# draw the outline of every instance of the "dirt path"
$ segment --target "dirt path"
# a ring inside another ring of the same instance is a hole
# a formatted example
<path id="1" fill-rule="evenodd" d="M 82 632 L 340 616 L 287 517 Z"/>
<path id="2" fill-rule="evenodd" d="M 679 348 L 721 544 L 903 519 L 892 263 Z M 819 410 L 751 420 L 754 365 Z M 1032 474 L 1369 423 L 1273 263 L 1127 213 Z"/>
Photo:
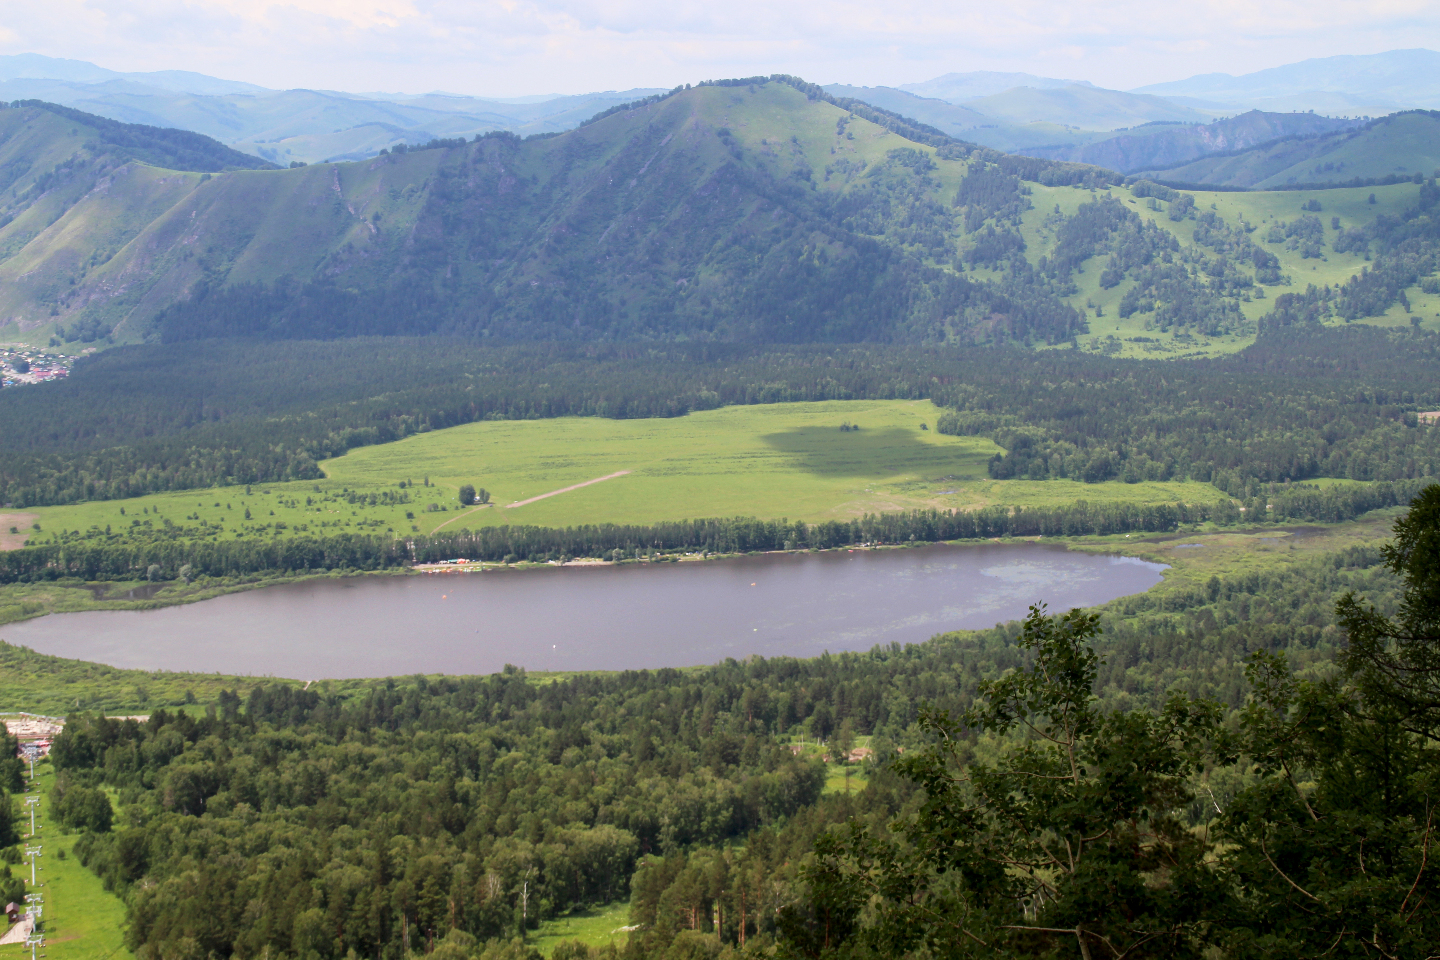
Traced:
<path id="1" fill-rule="evenodd" d="M 630 470 L 623 470 L 611 474 L 549 492 L 507 505 L 506 509 L 512 509 L 523 506 L 557 495 L 572 491 L 584 487 L 629 474 Z"/>
<path id="2" fill-rule="evenodd" d="M 432 534 L 436 532 L 449 524 L 454 522 L 470 514 L 479 510 L 488 508 L 492 504 L 486 503 L 474 507 L 470 510 L 456 516 L 440 524 L 431 531 Z"/>
<path id="3" fill-rule="evenodd" d="M 31 513 L 0 513 L 0 551 L 12 550 L 21 548 L 29 534 L 31 525 L 38 519 L 38 515 Z M 19 532 L 13 534 L 9 531 L 13 525 Z"/>

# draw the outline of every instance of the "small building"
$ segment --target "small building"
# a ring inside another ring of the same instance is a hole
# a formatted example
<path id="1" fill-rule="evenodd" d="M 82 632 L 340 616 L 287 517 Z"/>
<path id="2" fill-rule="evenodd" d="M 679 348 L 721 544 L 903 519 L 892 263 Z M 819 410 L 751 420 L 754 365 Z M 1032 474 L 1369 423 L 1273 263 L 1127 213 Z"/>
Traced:
<path id="1" fill-rule="evenodd" d="M 19 920 L 23 912 L 21 906 L 12 902 L 6 904 L 5 910 L 7 922 L 14 923 Z"/>

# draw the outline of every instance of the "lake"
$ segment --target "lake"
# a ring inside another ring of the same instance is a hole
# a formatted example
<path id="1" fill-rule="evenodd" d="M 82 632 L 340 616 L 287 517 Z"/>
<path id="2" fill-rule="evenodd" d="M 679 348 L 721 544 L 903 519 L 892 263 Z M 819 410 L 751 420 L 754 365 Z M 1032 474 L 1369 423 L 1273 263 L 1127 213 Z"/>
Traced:
<path id="1" fill-rule="evenodd" d="M 878 644 L 921 642 L 946 630 L 985 627 L 1024 616 L 1030 604 L 1043 601 L 1054 611 L 1093 606 L 1158 584 L 1164 566 L 1131 558 L 1071 552 L 1056 544 L 928 545 L 917 548 L 764 555 L 703 562 L 577 566 L 519 570 L 310 580 L 154 610 L 57 614 L 0 627 L 0 638 L 45 653 L 131 668 L 278 676 L 302 679 L 370 677 L 421 673 L 484 674 L 512 663 L 532 671 L 637 669 L 705 664 L 749 655 L 810 657 L 827 651 L 866 650 Z"/>

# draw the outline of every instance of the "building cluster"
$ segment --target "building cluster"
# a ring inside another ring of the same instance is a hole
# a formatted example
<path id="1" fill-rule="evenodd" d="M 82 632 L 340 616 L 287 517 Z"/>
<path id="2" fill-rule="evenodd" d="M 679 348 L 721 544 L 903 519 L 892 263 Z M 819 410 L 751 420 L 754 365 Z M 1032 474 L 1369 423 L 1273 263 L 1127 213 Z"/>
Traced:
<path id="1" fill-rule="evenodd" d="M 61 718 L 21 713 L 6 716 L 2 721 L 8 733 L 20 740 L 20 754 L 28 760 L 35 760 L 48 754 L 55 738 L 63 729 L 65 720 Z"/>
<path id="2" fill-rule="evenodd" d="M 23 348 L 0 349 L 0 386 L 6 387 L 44 382 L 65 378 L 69 373 L 74 357 L 50 354 L 40 350 Z"/>

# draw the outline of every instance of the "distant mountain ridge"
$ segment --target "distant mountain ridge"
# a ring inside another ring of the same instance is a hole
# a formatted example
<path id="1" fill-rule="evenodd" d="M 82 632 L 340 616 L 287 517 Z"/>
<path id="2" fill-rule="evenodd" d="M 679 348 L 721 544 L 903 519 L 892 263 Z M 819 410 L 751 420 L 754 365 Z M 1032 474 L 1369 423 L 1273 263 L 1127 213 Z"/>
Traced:
<path id="1" fill-rule="evenodd" d="M 1251 147 L 1218 152 L 1191 162 L 1135 172 L 1154 178 L 1190 184 L 1269 189 L 1298 185 L 1362 183 L 1440 175 L 1440 111 L 1406 111 L 1333 131 L 1283 137 Z"/>
<path id="2" fill-rule="evenodd" d="M 1025 73 L 982 71 L 951 73 L 923 82 L 898 85 L 897 89 L 920 96 L 958 102 L 997 94 L 1020 87 L 1043 89 L 1061 88 L 1077 84 L 1089 86 L 1089 82 L 1064 79 L 1047 78 Z"/>
<path id="3" fill-rule="evenodd" d="M 568 130 L 604 109 L 661 91 L 653 88 L 569 96 L 493 100 L 445 94 L 404 95 L 384 94 L 361 95 L 319 90 L 278 90 L 181 71 L 123 73 L 77 61 L 22 54 L 0 57 L 0 101 L 43 100 L 123 122 L 193 130 L 259 158 L 279 164 L 367 158 L 399 143 L 424 143 L 437 138 L 470 137 L 499 129 L 523 135 Z"/>
<path id="4" fill-rule="evenodd" d="M 1156 122 L 1203 124 L 1257 110 L 1274 115 L 1314 112 L 1335 117 L 1379 116 L 1405 108 L 1440 106 L 1440 52 L 1409 50 L 1364 56 L 1323 58 L 1237 76 L 1211 74 L 1124 91 L 1101 88 L 1087 81 L 996 71 L 952 72 L 930 80 L 887 88 L 830 84 L 828 91 L 908 116 L 957 137 L 997 149 L 1046 156 L 1095 156 L 1117 164 L 1185 162 L 1185 150 L 1147 158 L 1133 128 Z M 325 90 L 280 90 L 183 71 L 121 72 L 80 61 L 21 54 L 0 57 L 0 101 L 45 100 L 124 122 L 193 130 L 276 164 L 364 159 L 392 146 L 503 131 L 524 135 L 561 132 L 606 109 L 660 92 L 657 88 L 601 92 L 571 96 L 478 97 L 455 94 L 348 93 Z M 1096 143 L 1118 138 L 1122 141 L 1103 148 Z"/>
<path id="5" fill-rule="evenodd" d="M 1397 107 L 1440 107 L 1440 52 L 1423 49 L 1408 49 L 1369 55 L 1348 55 L 1313 59 L 1254 72 L 1237 77 L 1221 73 L 1201 75 L 1182 80 L 1149 85 L 1135 89 L 1133 93 L 1195 97 L 1232 102 L 1250 102 L 1265 99 L 1291 98 L 1311 92 L 1341 94 L 1393 104 Z"/>
<path id="6" fill-rule="evenodd" d="M 1306 113 L 1279 114 L 1251 111 L 1239 116 L 1205 124 L 1181 125 L 1153 125 L 1088 144 L 1024 148 L 1017 151 L 1026 155 L 1093 164 L 1126 173 L 1175 167 L 1209 155 L 1245 149 L 1282 138 L 1303 137 L 1350 129 L 1362 125 L 1362 121 L 1330 118 Z"/>
<path id="7" fill-rule="evenodd" d="M 125 81 L 160 90 L 206 95 L 268 92 L 266 88 L 245 82 L 225 80 L 189 71 L 172 70 L 128 73 L 110 70 L 88 62 L 53 58 L 31 53 L 0 55 L 0 80 L 29 79 L 47 79 L 83 84 L 93 84 L 116 81 Z"/>

